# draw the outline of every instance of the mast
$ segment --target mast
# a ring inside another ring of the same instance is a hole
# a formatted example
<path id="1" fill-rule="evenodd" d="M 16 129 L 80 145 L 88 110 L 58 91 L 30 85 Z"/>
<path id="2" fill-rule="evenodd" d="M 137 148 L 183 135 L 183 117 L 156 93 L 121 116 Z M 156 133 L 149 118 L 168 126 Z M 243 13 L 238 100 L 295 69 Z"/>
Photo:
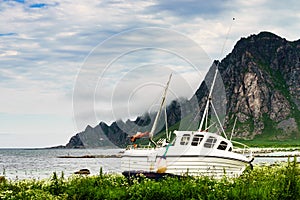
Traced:
<path id="1" fill-rule="evenodd" d="M 166 141 L 169 142 L 170 142 L 170 137 L 171 135 L 168 130 L 167 116 L 167 112 L 166 105 L 164 110 L 165 116 L 165 125 L 166 131 L 165 129 L 166 133 Z"/>
<path id="2" fill-rule="evenodd" d="M 217 75 L 218 70 L 218 66 L 217 64 L 215 74 L 213 80 L 212 85 L 210 89 L 210 91 L 208 97 L 208 98 L 204 112 L 201 120 L 200 125 L 198 130 L 200 131 L 204 130 L 202 129 L 205 118 L 207 121 L 208 117 L 208 113 L 209 105 L 211 101 L 212 97 L 212 94 L 213 90 Z M 206 126 L 205 128 L 207 128 Z"/>
<path id="3" fill-rule="evenodd" d="M 215 108 L 213 103 L 212 102 L 212 94 L 214 87 L 218 71 L 218 65 L 216 65 L 216 69 L 212 84 L 210 90 L 208 97 L 208 98 L 204 112 L 200 124 L 198 131 L 202 132 L 201 131 L 209 129 L 208 124 L 209 104 L 210 106 L 211 104 L 214 113 L 215 113 L 218 123 L 220 127 L 225 138 L 227 139 L 227 136 L 224 130 L 221 122 L 218 116 L 218 114 Z M 203 130 L 204 119 L 205 121 L 205 127 Z"/>
<path id="4" fill-rule="evenodd" d="M 163 106 L 164 106 L 167 92 L 169 85 L 172 75 L 172 72 L 169 77 L 169 79 L 166 85 L 163 95 L 159 110 L 160 111 L 158 111 L 156 116 L 151 130 L 149 134 L 149 139 L 152 144 L 154 144 L 154 146 L 158 146 L 157 145 L 153 140 L 153 137 L 155 130 L 157 126 L 158 120 L 159 117 Z"/>
<path id="5" fill-rule="evenodd" d="M 213 81 L 208 98 L 206 106 L 202 117 L 198 131 L 202 131 L 203 124 L 204 122 L 204 118 L 206 118 L 206 125 L 205 129 L 207 129 L 207 125 L 208 115 L 209 104 L 211 103 L 212 93 L 214 86 L 217 74 L 219 62 L 218 63 L 216 66 L 216 69 Z M 228 40 L 228 36 L 231 30 L 232 25 L 234 20 L 236 19 L 234 18 L 231 19 L 233 20 L 228 30 L 225 41 L 224 42 L 221 50 L 220 57 L 221 58 L 223 53 L 226 42 Z M 221 125 L 221 127 L 223 132 L 226 137 L 227 139 L 227 137 L 222 127 Z"/>

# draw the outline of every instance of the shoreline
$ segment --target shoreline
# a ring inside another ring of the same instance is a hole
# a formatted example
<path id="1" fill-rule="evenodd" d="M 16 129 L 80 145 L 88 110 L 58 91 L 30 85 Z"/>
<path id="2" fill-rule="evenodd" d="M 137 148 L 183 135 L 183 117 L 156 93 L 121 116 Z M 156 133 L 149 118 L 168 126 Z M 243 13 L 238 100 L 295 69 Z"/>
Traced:
<path id="1" fill-rule="evenodd" d="M 114 154 L 110 155 L 90 155 L 74 156 L 70 155 L 62 156 L 57 156 L 57 158 L 120 158 L 123 156 L 120 154 Z"/>

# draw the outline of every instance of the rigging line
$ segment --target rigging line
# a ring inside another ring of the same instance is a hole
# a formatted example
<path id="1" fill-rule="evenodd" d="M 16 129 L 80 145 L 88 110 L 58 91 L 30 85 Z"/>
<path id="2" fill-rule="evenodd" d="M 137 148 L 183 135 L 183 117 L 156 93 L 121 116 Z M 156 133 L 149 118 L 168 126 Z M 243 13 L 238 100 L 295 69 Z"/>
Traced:
<path id="1" fill-rule="evenodd" d="M 233 127 L 231 134 L 230 140 L 231 142 L 232 138 L 235 128 L 237 120 L 237 118 L 236 116 Z"/>
<path id="2" fill-rule="evenodd" d="M 210 126 L 205 129 L 205 131 L 207 131 L 213 126 L 217 123 L 215 122 L 213 122 Z"/>
<path id="3" fill-rule="evenodd" d="M 233 25 L 233 21 L 235 21 L 235 18 L 232 18 L 232 21 L 227 32 L 226 37 L 221 50 L 220 55 L 220 59 L 223 54 L 226 43 L 228 39 L 229 34 L 231 31 Z M 200 117 L 201 110 L 200 108 L 193 119 L 194 122 L 199 114 L 199 119 Z M 200 125 L 198 125 L 198 130 L 200 130 L 200 127 L 204 126 L 203 125 L 200 121 Z M 219 63 L 219 61 L 216 66 L 218 70 Z M 193 125 L 191 124 L 187 127 L 189 128 Z M 203 118 L 206 116 L 204 115 L 201 117 Z M 205 110 L 206 110 L 205 108 L 204 112 L 205 114 Z"/>
<path id="4" fill-rule="evenodd" d="M 197 127 L 199 127 L 200 121 L 199 123 L 200 119 L 200 115 L 201 109 L 199 108 L 197 112 L 194 117 L 193 117 L 191 122 L 187 128 L 188 131 L 193 125 L 193 122 L 195 122 L 199 115 L 199 120 L 197 124 Z"/>
<path id="5" fill-rule="evenodd" d="M 154 107 L 152 106 L 159 104 L 162 96 L 162 93 L 161 92 L 157 94 L 150 105 L 150 107 Z M 155 111 L 152 112 L 157 113 Z"/>
<path id="6" fill-rule="evenodd" d="M 212 93 L 214 88 L 215 83 L 218 71 L 217 67 L 216 69 L 213 80 L 209 93 L 208 98 L 204 112 L 203 116 L 201 120 L 200 125 L 198 129 L 200 132 L 202 129 L 203 125 L 205 118 L 204 120 L 204 116 L 208 117 L 208 111 L 210 102 L 212 97 Z"/>
<path id="7" fill-rule="evenodd" d="M 216 110 L 212 102 L 211 101 L 211 105 L 215 114 L 221 129 L 226 139 L 227 139 L 227 136 L 223 128 L 222 123 L 221 123 L 216 111 Z"/>
<path id="8" fill-rule="evenodd" d="M 166 139 L 168 143 L 170 140 L 170 135 L 168 131 L 168 127 L 167 116 L 167 112 L 166 105 L 164 110 L 165 116 L 165 120 L 166 134 Z"/>
<path id="9" fill-rule="evenodd" d="M 230 25 L 226 34 L 226 37 L 221 49 L 220 56 L 220 60 L 221 60 L 223 55 L 225 46 L 228 39 L 229 34 L 231 31 L 233 23 L 235 20 L 235 18 L 233 17 Z M 215 75 L 212 86 L 211 86 L 212 88 L 208 97 L 209 98 L 211 98 L 208 100 L 211 100 L 213 87 L 214 87 L 214 85 L 217 74 L 218 69 L 220 62 L 217 62 Z M 227 140 L 227 135 L 226 135 L 221 123 L 220 122 L 219 118 L 212 102 L 212 100 L 211 103 L 213 109 L 215 113 L 222 130 L 223 133 Z M 203 128 L 202 127 L 202 123 L 201 121 L 199 129 Z"/>
<path id="10" fill-rule="evenodd" d="M 223 42 L 222 48 L 220 54 L 220 60 L 221 60 L 223 55 L 225 46 L 228 39 L 229 34 L 231 31 L 233 23 L 235 20 L 234 16 L 232 19 L 232 21 L 226 34 L 226 37 L 224 43 Z"/>
<path id="11" fill-rule="evenodd" d="M 169 79 L 165 87 L 165 88 L 162 99 L 160 106 L 160 108 L 157 114 L 153 123 L 152 129 L 151 130 L 149 134 L 149 139 L 156 147 L 156 143 L 153 141 L 152 137 L 153 139 L 154 132 L 155 132 L 158 121 L 158 119 L 160 115 L 163 105 L 164 106 L 166 98 L 167 91 L 169 86 L 172 75 L 172 72 L 169 77 Z"/>
<path id="12" fill-rule="evenodd" d="M 208 107 L 207 113 L 205 117 L 205 128 L 203 129 L 207 129 L 208 123 L 209 113 L 209 109 Z M 208 101 L 211 101 L 210 97 L 209 99 L 208 97 Z"/>

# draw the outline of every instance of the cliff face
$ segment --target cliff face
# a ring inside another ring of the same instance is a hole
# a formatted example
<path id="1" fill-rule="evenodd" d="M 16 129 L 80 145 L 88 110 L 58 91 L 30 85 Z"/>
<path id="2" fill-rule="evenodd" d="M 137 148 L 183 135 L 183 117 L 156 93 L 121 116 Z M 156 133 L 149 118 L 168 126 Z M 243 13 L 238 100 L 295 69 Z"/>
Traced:
<path id="1" fill-rule="evenodd" d="M 270 139 L 283 138 L 299 137 L 299 127 L 300 123 L 299 119 L 300 81 L 299 77 L 300 73 L 300 41 L 289 42 L 269 32 L 261 32 L 260 34 L 241 39 L 235 46 L 233 51 L 221 62 L 219 68 L 221 72 L 226 89 L 227 105 L 227 126 L 233 118 L 237 117 L 239 124 L 236 136 L 241 137 L 253 138 L 258 134 L 263 134 L 268 135 Z"/>
<path id="2" fill-rule="evenodd" d="M 224 113 L 225 128 L 229 133 L 236 117 L 237 119 L 237 125 L 234 137 L 252 139 L 258 135 L 265 138 L 272 139 L 283 139 L 300 138 L 300 63 L 300 40 L 291 42 L 269 32 L 262 32 L 257 35 L 252 35 L 237 42 L 232 52 L 223 59 L 218 65 L 219 71 L 223 81 L 225 93 L 223 99 L 220 91 L 224 88 L 216 87 L 215 94 L 218 94 L 216 98 L 220 108 L 219 112 Z M 152 125 L 155 114 L 145 114 L 133 121 L 129 120 L 125 122 L 118 121 L 113 123 L 109 126 L 102 122 L 94 128 L 88 126 L 85 131 L 79 133 L 72 137 L 66 146 L 70 148 L 79 147 L 91 147 L 110 146 L 115 145 L 123 147 L 127 145 L 129 141 L 128 134 L 138 131 L 148 131 Z M 195 130 L 199 124 L 200 118 L 198 114 L 203 112 L 204 107 L 208 90 L 205 82 L 202 82 L 192 99 L 188 100 L 175 100 L 167 107 L 168 123 L 170 127 L 176 124 L 182 119 L 186 120 L 182 124 L 189 124 L 183 128 L 188 127 Z M 214 72 L 212 68 L 206 76 L 206 83 L 211 82 Z M 226 110 L 222 111 L 222 104 L 225 105 Z M 195 111 L 195 106 L 200 109 Z"/>

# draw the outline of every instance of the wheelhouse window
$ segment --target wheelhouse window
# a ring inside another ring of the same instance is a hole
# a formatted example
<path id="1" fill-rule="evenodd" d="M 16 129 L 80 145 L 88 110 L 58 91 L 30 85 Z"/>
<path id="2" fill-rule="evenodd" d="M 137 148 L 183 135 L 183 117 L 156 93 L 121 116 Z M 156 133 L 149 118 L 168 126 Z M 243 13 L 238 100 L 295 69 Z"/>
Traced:
<path id="1" fill-rule="evenodd" d="M 204 145 L 204 147 L 209 148 L 213 148 L 217 140 L 215 137 L 210 136 L 205 142 Z"/>
<path id="2" fill-rule="evenodd" d="M 217 148 L 217 149 L 222 150 L 226 150 L 228 144 L 224 141 L 221 141 L 221 142 Z"/>
<path id="3" fill-rule="evenodd" d="M 193 138 L 191 145 L 194 146 L 196 146 L 200 144 L 204 137 L 203 135 L 196 134 Z"/>
<path id="4" fill-rule="evenodd" d="M 183 145 L 187 145 L 189 142 L 190 138 L 190 134 L 184 134 L 181 139 L 180 144 Z"/>

